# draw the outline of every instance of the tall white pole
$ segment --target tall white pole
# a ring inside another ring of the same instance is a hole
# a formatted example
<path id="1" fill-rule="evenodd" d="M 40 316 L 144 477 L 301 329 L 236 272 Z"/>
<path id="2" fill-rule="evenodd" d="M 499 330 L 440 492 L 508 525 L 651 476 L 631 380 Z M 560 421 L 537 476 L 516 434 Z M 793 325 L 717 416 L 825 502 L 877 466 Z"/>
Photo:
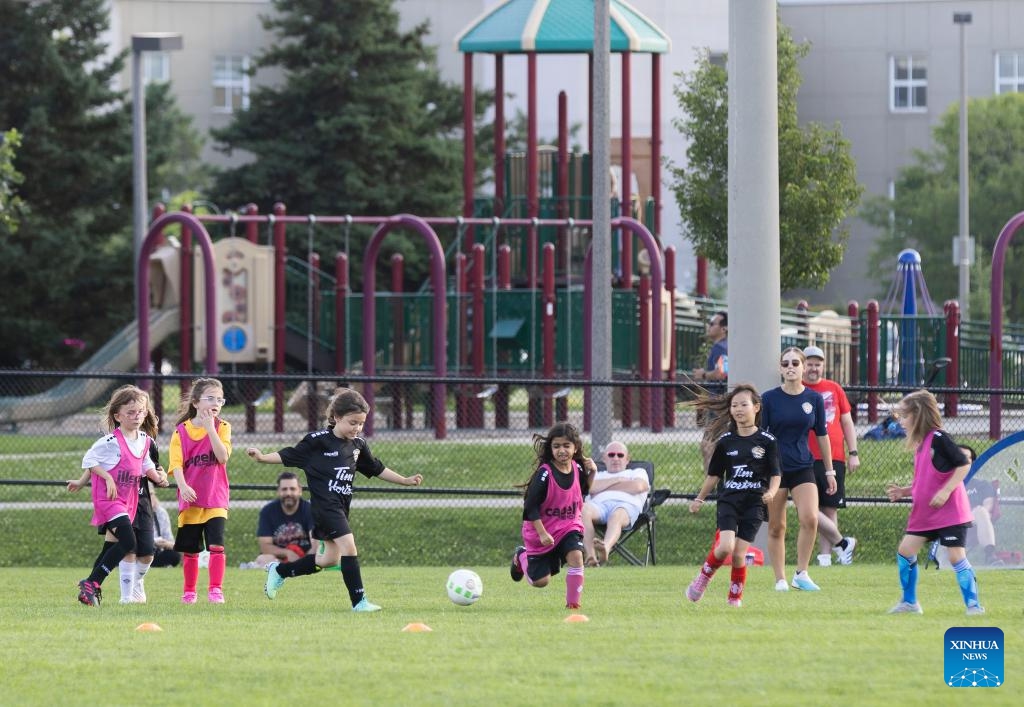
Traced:
<path id="1" fill-rule="evenodd" d="M 137 312 L 142 294 L 139 289 L 139 280 L 136 272 L 147 222 L 147 193 L 145 111 L 145 103 L 142 70 L 142 51 L 132 50 L 132 99 L 133 103 L 132 122 L 133 157 L 133 254 L 132 271 L 135 284 L 135 310 Z"/>
<path id="2" fill-rule="evenodd" d="M 592 209 L 593 213 L 591 306 L 592 316 L 592 340 L 585 345 L 591 346 L 592 381 L 611 381 L 612 374 L 611 331 L 611 283 L 610 144 L 610 0 L 594 0 L 594 38 L 592 72 L 593 95 L 592 136 Z M 598 387 L 593 389 L 591 397 L 591 426 L 593 455 L 610 441 L 613 413 L 612 397 L 613 388 Z"/>
<path id="3" fill-rule="evenodd" d="M 954 13 L 954 22 L 959 25 L 960 83 L 959 127 L 959 209 L 958 288 L 961 316 L 963 320 L 969 320 L 970 270 L 971 261 L 970 254 L 969 195 L 968 139 L 967 61 L 966 50 L 966 27 L 971 21 L 971 13 Z"/>
<path id="4" fill-rule="evenodd" d="M 728 117 L 728 254 L 729 383 L 751 382 L 761 391 L 779 385 L 778 354 L 780 350 L 780 283 L 776 3 L 729 0 Z"/>

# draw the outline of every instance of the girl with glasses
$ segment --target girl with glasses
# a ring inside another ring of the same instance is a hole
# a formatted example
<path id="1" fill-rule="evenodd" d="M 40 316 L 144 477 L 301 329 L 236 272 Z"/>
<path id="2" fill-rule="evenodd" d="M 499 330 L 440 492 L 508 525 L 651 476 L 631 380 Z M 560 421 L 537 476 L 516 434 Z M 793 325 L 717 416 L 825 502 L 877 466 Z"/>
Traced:
<path id="1" fill-rule="evenodd" d="M 205 548 L 209 553 L 208 602 L 216 604 L 225 603 L 222 587 L 226 564 L 224 538 L 229 499 L 229 486 L 226 465 L 232 450 L 230 424 L 218 416 L 225 401 L 222 382 L 213 378 L 200 378 L 193 382 L 189 396 L 183 400 L 169 446 L 169 468 L 177 487 L 179 513 L 178 518 L 179 529 L 173 549 L 182 553 L 184 581 L 182 604 L 196 604 L 200 554 Z"/>
<path id="2" fill-rule="evenodd" d="M 768 547 L 776 579 L 775 590 L 788 591 L 790 586 L 803 591 L 816 591 L 820 589 L 809 577 L 807 570 L 816 540 L 818 512 L 818 493 L 814 471 L 814 459 L 807 441 L 813 429 L 824 465 L 828 494 L 836 494 L 837 487 L 827 432 L 824 400 L 820 394 L 804 386 L 802 379 L 805 354 L 796 346 L 783 350 L 780 360 L 782 385 L 765 392 L 762 397 L 762 428 L 775 437 L 778 443 L 782 476 L 780 491 L 768 503 L 769 524 Z M 790 585 L 786 583 L 785 568 L 786 503 L 788 495 L 792 496 L 799 518 L 796 571 Z"/>

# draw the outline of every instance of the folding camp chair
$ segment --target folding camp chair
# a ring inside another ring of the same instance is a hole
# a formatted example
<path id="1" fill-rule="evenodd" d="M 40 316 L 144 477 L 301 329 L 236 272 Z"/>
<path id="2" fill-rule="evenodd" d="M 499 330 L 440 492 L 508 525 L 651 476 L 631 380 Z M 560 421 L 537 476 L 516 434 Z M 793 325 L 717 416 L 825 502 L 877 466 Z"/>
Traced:
<path id="1" fill-rule="evenodd" d="M 629 468 L 642 468 L 647 472 L 649 484 L 648 494 L 644 506 L 635 523 L 623 531 L 617 543 L 611 550 L 611 554 L 617 554 L 630 564 L 638 566 L 645 566 L 649 563 L 656 564 L 656 507 L 662 505 L 671 493 L 669 489 L 654 489 L 654 471 L 653 462 L 629 461 Z M 646 545 L 642 555 L 637 554 L 624 545 L 632 536 L 643 530 L 646 535 Z M 596 537 L 602 541 L 606 531 L 606 526 L 602 524 L 595 524 Z M 598 462 L 599 470 L 604 468 L 603 463 Z"/>

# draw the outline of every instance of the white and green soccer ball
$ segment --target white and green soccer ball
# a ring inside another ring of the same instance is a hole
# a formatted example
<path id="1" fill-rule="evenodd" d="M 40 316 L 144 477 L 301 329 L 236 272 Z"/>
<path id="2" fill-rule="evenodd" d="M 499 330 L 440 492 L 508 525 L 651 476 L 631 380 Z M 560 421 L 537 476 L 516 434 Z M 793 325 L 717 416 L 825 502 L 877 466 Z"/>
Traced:
<path id="1" fill-rule="evenodd" d="M 458 569 L 449 575 L 446 585 L 448 597 L 454 603 L 461 606 L 473 605 L 482 595 L 483 587 L 482 581 L 477 573 L 468 569 Z"/>

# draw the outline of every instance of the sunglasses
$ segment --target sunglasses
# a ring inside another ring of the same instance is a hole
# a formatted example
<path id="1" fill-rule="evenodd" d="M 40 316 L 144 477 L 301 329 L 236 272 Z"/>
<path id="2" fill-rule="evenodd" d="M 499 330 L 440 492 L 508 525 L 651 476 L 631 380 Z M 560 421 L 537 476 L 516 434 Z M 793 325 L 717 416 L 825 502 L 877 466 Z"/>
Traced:
<path id="1" fill-rule="evenodd" d="M 623 458 L 627 455 L 625 453 L 613 452 L 610 452 L 606 453 L 609 458 Z"/>
<path id="2" fill-rule="evenodd" d="M 784 360 L 780 362 L 780 366 L 784 368 L 793 367 L 797 367 L 803 364 L 798 360 Z"/>

